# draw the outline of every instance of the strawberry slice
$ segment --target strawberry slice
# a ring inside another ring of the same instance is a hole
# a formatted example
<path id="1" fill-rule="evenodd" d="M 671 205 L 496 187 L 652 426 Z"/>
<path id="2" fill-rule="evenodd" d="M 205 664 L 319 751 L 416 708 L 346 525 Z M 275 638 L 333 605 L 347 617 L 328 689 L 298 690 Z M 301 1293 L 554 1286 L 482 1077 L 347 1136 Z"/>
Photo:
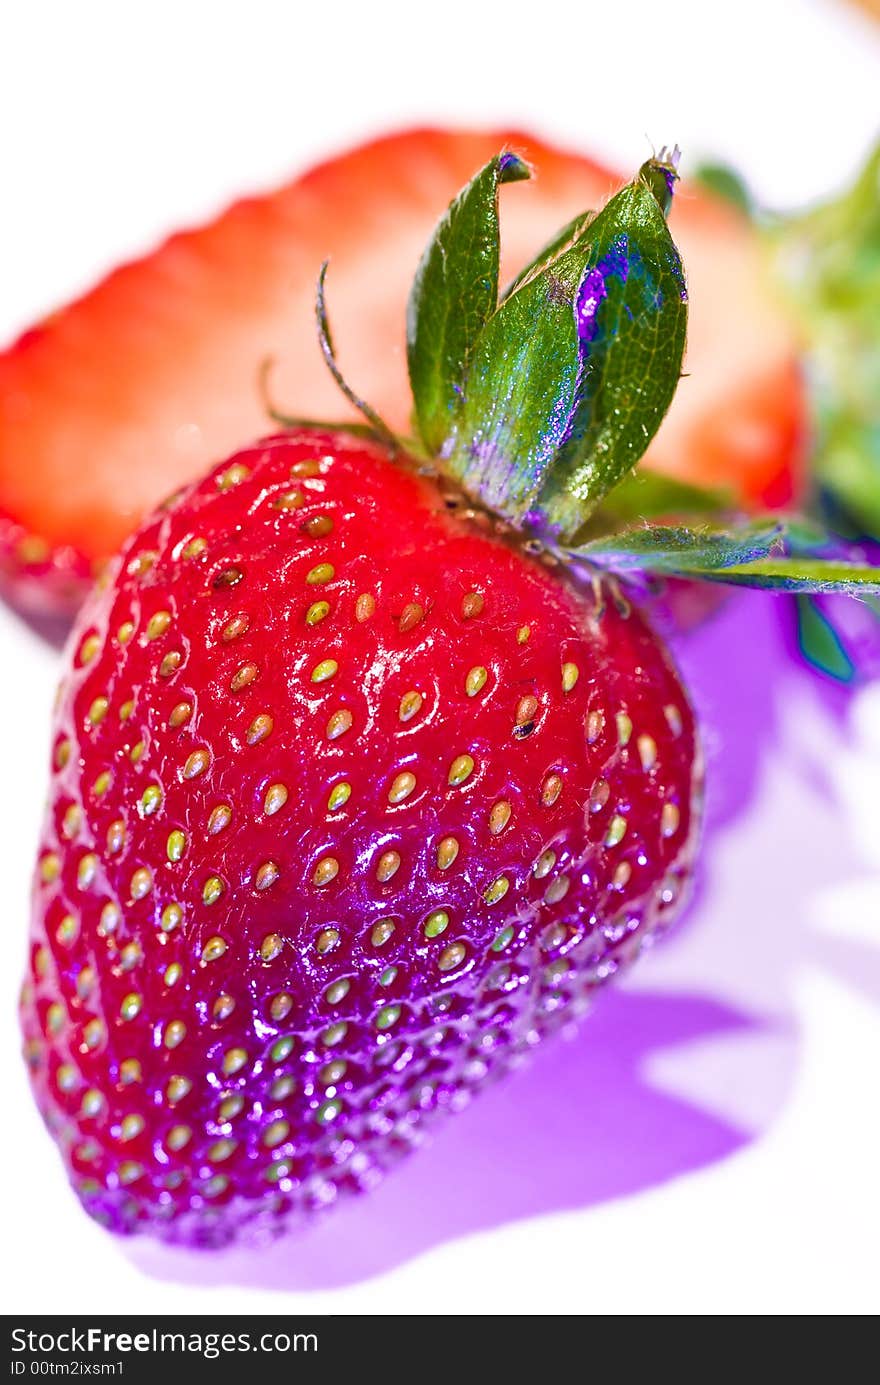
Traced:
<path id="1" fill-rule="evenodd" d="M 342 366 L 354 386 L 395 426 L 405 430 L 409 405 L 403 327 L 407 290 L 440 208 L 500 145 L 510 144 L 541 170 L 534 184 L 505 193 L 502 279 L 509 277 L 579 210 L 600 205 L 621 181 L 613 172 L 581 156 L 546 146 L 532 136 L 514 131 L 479 133 L 418 130 L 382 138 L 320 166 L 270 196 L 240 201 L 209 226 L 175 235 L 153 254 L 115 271 L 91 292 L 25 333 L 0 359 L 0 588 L 34 615 L 69 614 L 78 602 L 89 577 L 155 503 L 243 443 L 270 430 L 257 384 L 261 360 L 278 358 L 272 389 L 287 413 L 344 418 L 347 411 L 316 347 L 313 314 L 315 278 L 322 259 L 332 259 L 328 287 Z M 691 303 L 687 375 L 648 455 L 648 464 L 686 481 L 726 486 L 748 506 L 787 503 L 799 488 L 806 403 L 791 330 L 764 282 L 758 245 L 745 217 L 709 193 L 683 188 L 670 222 L 688 271 Z"/>

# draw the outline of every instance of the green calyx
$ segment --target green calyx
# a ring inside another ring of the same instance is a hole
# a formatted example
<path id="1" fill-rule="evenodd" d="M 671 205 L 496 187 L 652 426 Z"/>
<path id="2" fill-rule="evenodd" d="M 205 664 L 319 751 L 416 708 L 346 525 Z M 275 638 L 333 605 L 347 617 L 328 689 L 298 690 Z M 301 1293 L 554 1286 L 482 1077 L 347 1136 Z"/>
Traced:
<path id="1" fill-rule="evenodd" d="M 640 571 L 800 592 L 836 591 L 865 595 L 880 594 L 880 570 L 850 560 L 826 533 L 800 521 L 742 519 L 726 494 L 634 471 L 670 406 L 681 372 L 688 316 L 684 269 L 666 222 L 677 177 L 678 150 L 651 159 L 599 212 L 582 212 L 499 294 L 499 191 L 504 184 L 529 180 L 531 169 L 515 154 L 503 151 L 485 165 L 456 197 L 436 227 L 417 271 L 407 310 L 407 353 L 416 437 L 398 441 L 379 416 L 350 389 L 336 364 L 325 303 L 325 265 L 321 268 L 317 300 L 319 336 L 325 360 L 343 392 L 365 417 L 367 432 L 435 466 L 479 503 L 553 548 L 563 558 L 623 573 Z"/>

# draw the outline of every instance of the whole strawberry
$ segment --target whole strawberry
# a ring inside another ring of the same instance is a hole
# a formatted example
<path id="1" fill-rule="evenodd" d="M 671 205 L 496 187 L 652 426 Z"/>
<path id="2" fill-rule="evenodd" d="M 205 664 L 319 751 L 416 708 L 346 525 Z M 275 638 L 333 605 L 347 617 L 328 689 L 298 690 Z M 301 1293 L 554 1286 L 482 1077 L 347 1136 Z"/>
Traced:
<path id="1" fill-rule="evenodd" d="M 175 499 L 133 538 L 81 613 L 57 707 L 50 800 L 35 884 L 30 970 L 21 1010 L 35 1094 L 86 1209 L 114 1229 L 215 1246 L 246 1230 L 262 1235 L 369 1184 L 417 1140 L 429 1115 L 461 1106 L 476 1087 L 573 1015 L 670 920 L 693 866 L 699 761 L 691 707 L 661 644 L 601 561 L 726 572 L 739 581 L 755 564 L 756 540 L 664 527 L 618 531 L 633 492 L 617 485 L 655 430 L 675 386 L 684 338 L 683 277 L 663 219 L 674 172 L 654 162 L 595 219 L 574 224 L 497 305 L 497 185 L 526 174 L 518 160 L 503 154 L 475 177 L 438 228 L 413 293 L 408 346 L 420 438 L 401 449 L 366 405 L 370 432 L 298 426 L 233 457 Z M 324 316 L 322 275 L 318 306 L 324 353 L 338 376 Z"/>

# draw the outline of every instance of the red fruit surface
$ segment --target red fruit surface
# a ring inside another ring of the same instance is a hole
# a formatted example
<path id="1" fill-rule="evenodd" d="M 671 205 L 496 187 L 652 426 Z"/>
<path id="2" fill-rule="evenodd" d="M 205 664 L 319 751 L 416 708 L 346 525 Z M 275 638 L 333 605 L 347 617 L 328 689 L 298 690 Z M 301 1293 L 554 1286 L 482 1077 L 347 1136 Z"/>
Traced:
<path id="1" fill-rule="evenodd" d="M 55 719 L 50 798 L 35 882 L 30 964 L 21 1011 L 34 1092 L 86 1208 L 114 1229 L 218 1245 L 248 1228 L 276 1229 L 372 1181 L 417 1139 L 428 1116 L 460 1107 L 480 1083 L 573 1015 L 672 918 L 688 879 L 694 849 L 699 763 L 690 704 L 664 649 L 640 614 L 607 582 L 579 581 L 486 515 L 475 514 L 429 478 L 393 464 L 379 448 L 329 433 L 301 432 L 264 441 L 225 464 L 148 522 L 80 612 Z"/>
<path id="2" fill-rule="evenodd" d="M 257 385 L 258 365 L 269 354 L 279 359 L 273 389 L 286 410 L 310 418 L 342 418 L 348 412 L 316 349 L 313 307 L 317 268 L 330 256 L 328 292 L 340 362 L 357 390 L 399 429 L 408 429 L 411 409 L 404 344 L 406 298 L 421 253 L 444 207 L 473 173 L 503 145 L 512 145 L 534 164 L 535 182 L 505 192 L 502 221 L 503 279 L 511 275 L 576 213 L 602 204 L 625 179 L 584 157 L 546 145 L 531 135 L 509 130 L 479 133 L 417 130 L 377 140 L 324 164 L 270 196 L 240 202 L 209 226 L 174 236 L 153 255 L 115 271 L 93 291 L 27 332 L 0 359 L 0 587 L 32 612 L 73 610 L 89 572 L 112 554 L 145 514 L 167 495 L 267 429 Z M 691 290 L 687 374 L 648 456 L 648 464 L 689 481 L 725 485 L 747 505 L 785 505 L 800 489 L 805 406 L 793 335 L 765 280 L 757 238 L 745 217 L 715 197 L 685 185 L 677 194 L 670 225 L 683 256 Z"/>

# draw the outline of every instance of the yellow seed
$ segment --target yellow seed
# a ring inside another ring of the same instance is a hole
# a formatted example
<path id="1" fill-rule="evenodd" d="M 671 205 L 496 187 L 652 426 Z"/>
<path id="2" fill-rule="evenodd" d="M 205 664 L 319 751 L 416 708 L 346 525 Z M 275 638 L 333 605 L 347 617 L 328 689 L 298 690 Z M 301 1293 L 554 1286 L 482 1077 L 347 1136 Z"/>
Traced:
<path id="1" fill-rule="evenodd" d="M 102 907 L 98 930 L 101 936 L 110 936 L 115 933 L 121 920 L 121 911 L 115 903 L 109 901 Z"/>
<path id="2" fill-rule="evenodd" d="M 135 626 L 131 620 L 121 623 L 116 633 L 116 639 L 119 644 L 124 646 L 130 641 L 134 633 Z"/>
<path id="3" fill-rule="evenodd" d="M 491 834 L 498 835 L 504 831 L 510 820 L 512 809 L 510 803 L 505 800 L 499 800 L 492 807 L 489 817 L 489 826 Z"/>
<path id="4" fill-rule="evenodd" d="M 242 636 L 249 628 L 250 623 L 249 616 L 245 613 L 238 613 L 231 619 L 223 629 L 221 637 L 224 642 L 231 642 Z"/>
<path id="5" fill-rule="evenodd" d="M 474 759 L 468 754 L 463 754 L 456 757 L 451 764 L 448 774 L 448 783 L 452 786 L 458 786 L 467 781 L 474 769 Z"/>
<path id="6" fill-rule="evenodd" d="M 546 890 L 544 896 L 545 903 L 554 904 L 560 902 L 568 893 L 570 886 L 569 876 L 561 875 L 551 881 Z"/>
<path id="7" fill-rule="evenodd" d="M 327 515 L 317 515 L 305 522 L 302 527 L 305 532 L 311 537 L 316 538 L 325 537 L 332 532 L 334 526 L 331 518 Z"/>
<path id="8" fill-rule="evenodd" d="M 538 858 L 533 868 L 533 874 L 537 879 L 541 879 L 547 876 L 554 866 L 557 858 L 555 852 L 550 849 L 546 849 Z"/>
<path id="9" fill-rule="evenodd" d="M 611 818 L 605 840 L 605 845 L 609 847 L 615 846 L 622 840 L 626 833 L 627 827 L 627 823 L 626 818 L 618 814 Z"/>
<path id="10" fill-rule="evenodd" d="M 475 666 L 471 668 L 466 677 L 465 684 L 466 692 L 469 697 L 474 697 L 482 690 L 486 683 L 488 678 L 488 670 L 483 666 Z"/>
<path id="11" fill-rule="evenodd" d="M 286 991 L 275 995 L 272 1000 L 270 1006 L 270 1013 L 273 1020 L 280 1021 L 287 1017 L 293 1008 L 293 998 Z"/>
<path id="12" fill-rule="evenodd" d="M 217 960 L 225 954 L 227 950 L 227 943 L 222 937 L 215 935 L 207 940 L 202 950 L 201 959 L 204 963 L 209 963 Z"/>
<path id="13" fill-rule="evenodd" d="M 84 1028 L 84 1036 L 87 1047 L 91 1050 L 96 1049 L 103 1041 L 106 1035 L 106 1031 L 103 1022 L 96 1018 L 89 1021 Z"/>
<path id="14" fill-rule="evenodd" d="M 214 1019 L 221 1022 L 229 1018 L 235 1009 L 236 1002 L 232 997 L 225 993 L 220 993 L 216 998 L 212 1007 L 212 1014 Z"/>
<path id="15" fill-rule="evenodd" d="M 271 733 L 274 727 L 273 718 L 267 714 L 259 714 L 251 723 L 246 733 L 246 738 L 249 745 L 255 745 L 266 739 Z"/>
<path id="16" fill-rule="evenodd" d="M 240 1094 L 236 1093 L 224 1098 L 220 1103 L 217 1109 L 218 1119 L 220 1123 L 225 1123 L 235 1118 L 244 1108 L 244 1099 Z"/>
<path id="17" fill-rule="evenodd" d="M 310 570 L 306 576 L 306 582 L 311 585 L 322 585 L 331 581 L 335 575 L 335 569 L 332 564 L 326 562 L 317 565 Z"/>
<path id="18" fill-rule="evenodd" d="M 70 914 L 66 914 L 62 919 L 56 930 L 56 940 L 63 946 L 71 946 L 76 939 L 79 933 L 79 924 L 76 918 Z"/>
<path id="19" fill-rule="evenodd" d="M 610 787 L 607 780 L 603 777 L 598 777 L 594 782 L 591 790 L 589 802 L 589 809 L 591 813 L 599 812 L 606 804 L 610 795 Z"/>
<path id="20" fill-rule="evenodd" d="M 345 1037 L 348 1030 L 348 1025 L 344 1022 L 340 1022 L 329 1026 L 321 1035 L 321 1039 L 325 1046 L 334 1046 L 342 1041 Z"/>
<path id="21" fill-rule="evenodd" d="M 118 715 L 120 722 L 124 722 L 128 720 L 133 716 L 135 709 L 135 703 L 133 699 L 129 699 L 121 704 Z"/>
<path id="22" fill-rule="evenodd" d="M 210 763 L 210 755 L 206 748 L 199 748 L 189 755 L 183 767 L 182 773 L 183 779 L 190 780 L 201 775 L 208 767 Z"/>
<path id="23" fill-rule="evenodd" d="M 90 663 L 98 653 L 101 647 L 101 639 L 95 632 L 91 632 L 82 641 L 79 651 L 79 660 L 82 665 L 86 665 Z"/>
<path id="24" fill-rule="evenodd" d="M 143 959 L 142 949 L 137 941 L 133 941 L 126 944 L 122 949 L 119 956 L 119 963 L 120 967 L 123 971 L 127 971 L 131 970 L 140 963 Z"/>
<path id="25" fill-rule="evenodd" d="M 664 707 L 664 715 L 671 732 L 676 738 L 681 735 L 683 728 L 683 723 L 681 714 L 677 706 L 670 704 Z"/>
<path id="26" fill-rule="evenodd" d="M 331 1005 L 339 1004 L 346 996 L 350 990 L 350 982 L 347 978 L 343 978 L 325 988 L 324 997 L 327 1003 Z"/>
<path id="27" fill-rule="evenodd" d="M 333 713 L 327 722 L 326 733 L 328 739 L 335 740 L 349 731 L 353 723 L 352 713 L 346 709 L 342 709 Z"/>
<path id="28" fill-rule="evenodd" d="M 191 1081 L 183 1076 L 175 1075 L 169 1078 L 165 1091 L 166 1098 L 172 1105 L 176 1104 L 180 1101 L 188 1094 L 192 1087 Z"/>
<path id="29" fill-rule="evenodd" d="M 586 736 L 589 744 L 595 744 L 604 730 L 605 722 L 604 713 L 600 710 L 594 710 L 589 713 L 586 722 Z"/>
<path id="30" fill-rule="evenodd" d="M 164 975 L 165 984 L 170 987 L 176 985 L 181 978 L 183 973 L 180 963 L 172 963 L 166 969 Z"/>
<path id="31" fill-rule="evenodd" d="M 391 850 L 382 854 L 377 862 L 376 877 L 382 883 L 386 883 L 395 875 L 401 864 L 401 858 L 398 852 Z"/>
<path id="32" fill-rule="evenodd" d="M 152 784 L 145 789 L 140 801 L 140 812 L 143 817 L 151 816 L 161 805 L 163 796 L 160 786 Z"/>
<path id="33" fill-rule="evenodd" d="M 664 838 L 668 838 L 675 834 L 680 824 L 680 814 L 677 804 L 670 802 L 666 802 L 663 806 L 661 813 L 661 833 Z"/>
<path id="34" fill-rule="evenodd" d="M 290 1130 L 289 1122 L 279 1119 L 270 1123 L 265 1129 L 262 1136 L 262 1144 L 267 1148 L 274 1148 L 286 1141 Z"/>
<path id="35" fill-rule="evenodd" d="M 133 872 L 130 881 L 130 893 L 133 900 L 141 899 L 151 892 L 153 884 L 151 872 L 146 867 L 140 867 Z"/>
<path id="36" fill-rule="evenodd" d="M 265 936 L 262 940 L 259 948 L 261 959 L 265 962 L 270 962 L 276 959 L 281 953 L 283 949 L 283 939 L 276 933 L 272 933 Z"/>
<path id="37" fill-rule="evenodd" d="M 466 948 L 462 943 L 456 942 L 446 946 L 440 954 L 438 961 L 438 969 L 444 972 L 450 971 L 459 966 L 466 956 Z"/>
<path id="38" fill-rule="evenodd" d="M 395 931 L 395 923 L 390 919 L 383 919 L 376 923 L 371 931 L 370 938 L 372 945 L 376 947 L 381 947 L 388 941 Z"/>
<path id="39" fill-rule="evenodd" d="M 241 691 L 252 683 L 259 675 L 259 670 L 256 664 L 251 662 L 241 665 L 235 672 L 230 681 L 230 690 L 235 693 Z"/>
<path id="40" fill-rule="evenodd" d="M 305 502 L 305 497 L 302 491 L 298 490 L 290 490 L 279 495 L 273 502 L 273 507 L 280 510 L 290 511 L 294 511 L 302 507 Z"/>
<path id="41" fill-rule="evenodd" d="M 500 901 L 508 892 L 510 885 L 509 879 L 504 876 L 500 876 L 486 889 L 483 895 L 484 902 L 490 906 Z"/>
<path id="42" fill-rule="evenodd" d="M 186 544 L 181 552 L 181 557 L 186 561 L 190 561 L 206 551 L 207 547 L 207 541 L 202 537 L 196 536 Z"/>
<path id="43" fill-rule="evenodd" d="M 237 1047 L 229 1050 L 224 1054 L 222 1066 L 224 1074 L 228 1076 L 233 1075 L 242 1069 L 248 1063 L 248 1056 L 246 1050 Z"/>
<path id="44" fill-rule="evenodd" d="M 144 1120 L 138 1113 L 130 1113 L 124 1117 L 120 1124 L 120 1136 L 121 1140 L 126 1142 L 134 1138 L 141 1133 L 144 1127 Z"/>
<path id="45" fill-rule="evenodd" d="M 627 746 L 631 737 L 633 726 L 631 718 L 624 712 L 618 712 L 615 717 L 618 737 L 618 742 L 621 747 Z"/>
<path id="46" fill-rule="evenodd" d="M 268 890 L 279 878 L 280 871 L 276 863 L 272 861 L 266 861 L 260 865 L 255 875 L 254 880 L 255 888 L 260 891 Z"/>
<path id="47" fill-rule="evenodd" d="M 290 476 L 309 478 L 314 478 L 320 475 L 320 464 L 318 460 L 314 458 L 309 458 L 297 462 L 291 468 Z"/>
<path id="48" fill-rule="evenodd" d="M 169 651 L 163 658 L 159 666 L 159 675 L 164 678 L 168 678 L 181 666 L 183 655 L 178 651 Z"/>
<path id="49" fill-rule="evenodd" d="M 474 618 L 480 615 L 484 607 L 484 598 L 479 592 L 471 592 L 466 594 L 462 600 L 461 607 L 462 617 L 466 620 Z"/>
<path id="50" fill-rule="evenodd" d="M 425 921 L 424 930 L 425 937 L 433 938 L 443 933 L 449 924 L 449 914 L 444 910 L 435 910 L 430 913 Z"/>
<path id="51" fill-rule="evenodd" d="M 158 638 L 166 632 L 171 624 L 172 618 L 171 613 L 166 610 L 160 610 L 152 615 L 148 621 L 146 628 L 146 640 L 152 641 Z"/>
<path id="52" fill-rule="evenodd" d="M 423 704 L 423 698 L 421 694 L 416 691 L 408 691 L 401 699 L 399 706 L 399 720 L 402 722 L 408 722 L 418 713 Z"/>
<path id="53" fill-rule="evenodd" d="M 161 918 L 161 929 L 165 932 L 171 932 L 180 926 L 183 918 L 183 909 L 177 902 L 171 902 L 164 909 Z"/>
<path id="54" fill-rule="evenodd" d="M 629 862 L 624 861 L 618 864 L 613 874 L 612 881 L 614 888 L 621 889 L 629 882 L 632 874 L 632 868 Z"/>
<path id="55" fill-rule="evenodd" d="M 82 812 L 78 805 L 72 803 L 68 807 L 63 815 L 62 826 L 62 834 L 66 839 L 70 840 L 78 833 L 82 820 Z"/>
<path id="56" fill-rule="evenodd" d="M 104 796 L 110 787 L 113 781 L 112 773 L 108 770 L 104 770 L 95 779 L 92 786 L 92 791 L 95 796 L 99 798 Z"/>
<path id="57" fill-rule="evenodd" d="M 233 463 L 216 477 L 216 484 L 219 490 L 224 492 L 236 486 L 248 478 L 250 474 L 249 470 L 243 463 Z"/>
<path id="58" fill-rule="evenodd" d="M 421 622 L 424 618 L 424 609 L 419 603 L 413 602 L 407 604 L 404 608 L 399 619 L 399 629 L 400 633 L 407 633 Z"/>
<path id="59" fill-rule="evenodd" d="M 267 815 L 274 815 L 286 804 L 288 797 L 288 791 L 285 785 L 281 783 L 274 783 L 268 787 L 264 799 L 264 810 Z M 229 812 L 231 818 L 231 809 Z"/>
<path id="60" fill-rule="evenodd" d="M 376 608 L 376 602 L 374 596 L 368 593 L 364 593 L 358 597 L 355 606 L 355 615 L 358 622 L 362 623 L 369 619 L 374 613 Z"/>
<path id="61" fill-rule="evenodd" d="M 63 1091 L 73 1091 L 79 1083 L 79 1077 L 74 1067 L 70 1064 L 65 1063 L 59 1066 L 56 1076 L 57 1085 Z"/>
<path id="62" fill-rule="evenodd" d="M 143 1166 L 135 1161 L 129 1161 L 127 1160 L 120 1163 L 118 1170 L 119 1181 L 122 1185 L 127 1186 L 137 1181 L 144 1174 Z"/>
<path id="63" fill-rule="evenodd" d="M 179 862 L 185 853 L 187 845 L 187 838 L 185 833 L 179 829 L 175 829 L 170 832 L 166 841 L 166 852 L 168 860 L 173 863 Z"/>
<path id="64" fill-rule="evenodd" d="M 93 700 L 90 706 L 87 719 L 92 726 L 97 726 L 105 719 L 109 706 L 108 699 L 104 696 L 99 696 Z"/>
<path id="65" fill-rule="evenodd" d="M 232 819 L 232 807 L 227 804 L 218 804 L 212 810 L 207 821 L 207 831 L 209 835 L 216 835 L 224 830 L 230 823 Z"/>
<path id="66" fill-rule="evenodd" d="M 142 1068 L 139 1060 L 131 1058 L 123 1060 L 120 1064 L 119 1072 L 121 1084 L 127 1086 L 142 1081 Z"/>
<path id="67" fill-rule="evenodd" d="M 563 786 L 563 782 L 561 778 L 558 774 L 549 774 L 542 785 L 541 797 L 542 805 L 552 807 L 558 800 L 562 792 Z"/>
<path id="68" fill-rule="evenodd" d="M 532 722 L 538 710 L 539 705 L 538 700 L 535 696 L 530 694 L 521 698 L 517 706 L 515 716 L 515 722 L 517 726 L 522 727 Z"/>
<path id="69" fill-rule="evenodd" d="M 565 693 L 570 692 L 576 686 L 579 676 L 580 669 L 574 662 L 565 662 L 562 667 L 562 686 Z"/>
<path id="70" fill-rule="evenodd" d="M 82 891 L 90 888 L 96 877 L 98 866 L 98 859 L 96 855 L 89 853 L 82 857 L 79 863 L 77 873 L 77 885 Z"/>
<path id="71" fill-rule="evenodd" d="M 312 671 L 311 677 L 311 681 L 315 683 L 320 683 L 328 681 L 334 678 L 338 671 L 338 664 L 336 660 L 332 659 L 326 659 L 319 662 Z"/>
<path id="72" fill-rule="evenodd" d="M 318 862 L 312 875 L 312 883 L 319 887 L 324 887 L 335 879 L 339 870 L 339 863 L 334 857 L 325 857 Z"/>
<path id="73" fill-rule="evenodd" d="M 137 993 L 131 992 L 124 997 L 120 1005 L 120 1016 L 123 1021 L 131 1021 L 139 1014 L 143 1003 L 143 997 Z"/>
<path id="74" fill-rule="evenodd" d="M 335 784 L 329 795 L 327 805 L 328 811 L 333 812 L 342 807 L 348 800 L 351 794 L 351 785 L 346 782 L 342 782 Z"/>
<path id="75" fill-rule="evenodd" d="M 192 716 L 193 712 L 192 703 L 183 701 L 175 705 L 170 714 L 168 720 L 168 727 L 175 730 L 188 722 Z"/>
<path id="76" fill-rule="evenodd" d="M 186 1035 L 186 1026 L 183 1021 L 176 1019 L 171 1021 L 165 1026 L 164 1037 L 164 1044 L 167 1049 L 174 1049 L 180 1045 Z"/>
<path id="77" fill-rule="evenodd" d="M 319 1071 L 318 1077 L 321 1084 L 325 1086 L 336 1085 L 343 1079 L 347 1070 L 347 1063 L 343 1060 L 334 1060 L 323 1065 Z"/>
<path id="78" fill-rule="evenodd" d="M 437 865 L 440 870 L 448 870 L 456 859 L 459 853 L 459 844 L 456 838 L 449 836 L 442 839 L 438 845 L 437 852 Z"/>
<path id="79" fill-rule="evenodd" d="M 145 741 L 141 739 L 132 746 L 129 752 L 130 761 L 134 764 L 138 763 L 142 757 L 145 749 Z"/>
<path id="80" fill-rule="evenodd" d="M 637 746 L 643 770 L 647 773 L 655 766 L 657 758 L 657 746 L 655 741 L 650 735 L 642 734 L 637 738 Z"/>
<path id="81" fill-rule="evenodd" d="M 329 613 L 330 607 L 328 602 L 323 600 L 314 603 L 310 606 L 306 614 L 306 623 L 311 626 L 315 625 L 324 619 Z"/>
<path id="82" fill-rule="evenodd" d="M 316 939 L 315 946 L 319 954 L 324 955 L 334 950 L 338 943 L 339 939 L 339 934 L 338 930 L 331 928 L 321 930 Z"/>
<path id="83" fill-rule="evenodd" d="M 224 892 L 225 888 L 224 882 L 217 876 L 211 876 L 206 881 L 202 890 L 202 895 L 203 901 L 207 906 L 217 902 Z"/>
<path id="84" fill-rule="evenodd" d="M 188 1144 L 192 1137 L 192 1131 L 190 1127 L 182 1124 L 178 1124 L 170 1128 L 165 1140 L 166 1148 L 172 1152 L 177 1152 L 181 1150 Z"/>
<path id="85" fill-rule="evenodd" d="M 516 637 L 518 645 L 524 645 L 529 641 L 531 633 L 529 625 L 525 625 L 518 628 Z"/>
<path id="86" fill-rule="evenodd" d="M 69 763 L 71 748 L 71 743 L 68 738 L 64 738 L 58 742 L 55 749 L 54 758 L 55 769 L 62 769 Z"/>
<path id="87" fill-rule="evenodd" d="M 416 776 L 407 770 L 396 775 L 388 791 L 388 801 L 392 804 L 398 804 L 410 797 L 416 786 Z"/>
<path id="88" fill-rule="evenodd" d="M 39 868 L 41 880 L 45 883 L 52 883 L 57 879 L 60 872 L 60 861 L 56 853 L 48 852 L 41 858 Z M 83 861 L 90 860 L 96 863 L 96 858 L 83 857 Z M 84 888 L 83 884 L 78 880 L 80 888 Z M 82 861 L 79 869 L 82 871 Z"/>

